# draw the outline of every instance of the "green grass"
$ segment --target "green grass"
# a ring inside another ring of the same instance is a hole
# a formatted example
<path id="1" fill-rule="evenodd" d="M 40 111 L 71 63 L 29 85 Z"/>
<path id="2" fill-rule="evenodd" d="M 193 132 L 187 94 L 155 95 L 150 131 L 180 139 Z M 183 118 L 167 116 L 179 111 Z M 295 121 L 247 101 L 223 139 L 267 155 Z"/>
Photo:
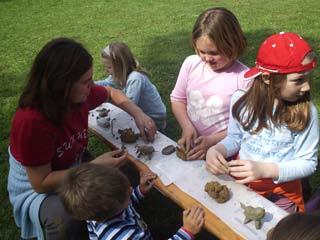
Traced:
<path id="1" fill-rule="evenodd" d="M 223 6 L 234 12 L 238 18 L 247 38 L 249 47 L 241 60 L 248 65 L 253 65 L 257 49 L 262 40 L 272 33 L 283 31 L 296 31 L 310 41 L 318 56 L 320 52 L 320 22 L 318 18 L 320 11 L 318 0 L 307 0 L 302 2 L 297 0 L 276 1 L 232 0 L 227 1 L 181 0 L 174 1 L 164 0 L 158 1 L 152 0 L 76 1 L 49 0 L 45 1 L 35 0 L 31 1 L 25 0 L 8 1 L 0 0 L 0 134 L 0 200 L 1 204 L 0 217 L 0 239 L 19 239 L 19 233 L 14 223 L 6 189 L 8 168 L 7 157 L 7 149 L 9 141 L 10 122 L 16 107 L 17 101 L 33 59 L 41 47 L 52 38 L 63 36 L 73 38 L 80 41 L 87 47 L 94 57 L 95 68 L 93 73 L 96 80 L 104 77 L 103 69 L 100 63 L 100 49 L 113 40 L 119 40 L 127 43 L 141 63 L 151 73 L 153 81 L 158 88 L 167 106 L 169 114 L 169 127 L 168 134 L 172 139 L 177 139 L 179 135 L 178 126 L 171 113 L 169 95 L 174 86 L 179 69 L 185 57 L 193 53 L 189 43 L 189 36 L 196 17 L 206 8 L 216 6 Z M 181 211 L 156 193 L 152 193 L 151 199 L 157 201 L 157 208 L 170 210 L 161 211 L 162 215 L 153 218 L 148 217 L 148 212 L 152 211 L 154 201 L 149 201 L 146 208 L 146 217 L 156 225 L 163 222 L 179 224 Z M 319 108 L 320 100 L 319 90 L 320 84 L 320 74 L 318 68 L 313 75 L 313 94 L 315 102 Z M 102 144 L 91 138 L 90 149 L 95 155 L 107 150 Z M 320 174 L 316 173 L 311 180 L 313 191 L 320 185 Z M 203 236 L 199 239 L 208 239 L 208 236 Z M 173 215 L 175 220 L 170 220 Z"/>

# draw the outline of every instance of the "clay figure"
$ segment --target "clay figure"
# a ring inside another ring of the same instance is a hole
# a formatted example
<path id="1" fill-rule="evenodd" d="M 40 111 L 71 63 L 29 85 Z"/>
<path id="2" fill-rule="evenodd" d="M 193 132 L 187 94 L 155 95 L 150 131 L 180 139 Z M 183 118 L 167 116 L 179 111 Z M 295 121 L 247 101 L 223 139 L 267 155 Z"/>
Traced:
<path id="1" fill-rule="evenodd" d="M 131 128 L 127 128 L 125 129 L 119 129 L 118 132 L 120 134 L 120 138 L 122 142 L 127 143 L 132 143 L 136 142 L 136 141 L 140 135 L 141 134 L 135 134 L 133 130 Z"/>
<path id="2" fill-rule="evenodd" d="M 164 147 L 161 152 L 163 155 L 168 155 L 172 154 L 175 150 L 175 146 L 171 145 L 167 145 L 169 146 Z"/>
<path id="3" fill-rule="evenodd" d="M 144 145 L 136 145 L 135 148 L 136 149 L 135 152 L 137 153 L 137 157 L 140 158 L 142 156 L 147 156 L 149 160 L 151 160 L 153 152 L 155 152 L 155 150 L 152 146 Z"/>
<path id="4" fill-rule="evenodd" d="M 176 156 L 183 160 L 187 160 L 187 152 L 182 150 L 181 148 L 177 147 L 176 148 Z"/>
<path id="5" fill-rule="evenodd" d="M 229 200 L 230 196 L 230 194 L 229 190 L 226 185 L 222 185 L 218 182 L 216 181 L 212 181 L 205 184 L 205 190 L 208 194 L 208 195 L 214 199 L 219 203 L 223 203 Z"/>
<path id="6" fill-rule="evenodd" d="M 99 112 L 99 117 L 104 117 L 108 116 L 108 114 L 110 111 L 110 109 L 102 108 L 101 109 L 97 109 L 97 112 Z"/>
<path id="7" fill-rule="evenodd" d="M 249 223 L 247 222 L 254 221 L 255 223 L 256 230 L 257 229 L 261 229 L 262 225 L 262 220 L 265 215 L 265 209 L 260 207 L 257 207 L 247 206 L 242 203 L 240 203 L 241 207 L 244 209 L 244 213 L 245 217 L 244 224 Z"/>
<path id="8" fill-rule="evenodd" d="M 98 116 L 96 117 L 97 125 L 104 128 L 109 128 L 110 126 L 110 118 L 108 117 L 100 117 Z"/>

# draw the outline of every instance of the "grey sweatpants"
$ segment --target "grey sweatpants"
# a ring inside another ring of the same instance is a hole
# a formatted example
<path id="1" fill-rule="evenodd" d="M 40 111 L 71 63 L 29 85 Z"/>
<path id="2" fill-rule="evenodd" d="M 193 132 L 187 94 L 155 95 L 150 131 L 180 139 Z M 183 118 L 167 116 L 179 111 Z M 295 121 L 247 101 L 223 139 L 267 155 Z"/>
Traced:
<path id="1" fill-rule="evenodd" d="M 66 212 L 62 203 L 58 195 L 56 194 L 51 194 L 46 197 L 42 203 L 40 207 L 40 211 L 39 215 L 41 224 L 42 225 L 45 237 L 46 240 L 65 240 L 63 239 L 69 240 L 88 239 L 88 235 L 86 227 L 86 221 L 78 221 L 74 219 Z"/>
<path id="2" fill-rule="evenodd" d="M 66 211 L 64 207 L 62 202 L 57 194 L 54 193 L 47 196 L 43 201 L 40 207 L 39 214 L 40 222 L 42 226 L 45 237 L 46 240 L 81 240 L 85 240 L 89 239 L 86 225 L 86 221 L 78 221 L 72 218 Z M 87 162 L 92 160 L 91 154 L 86 150 L 82 157 L 82 162 Z"/>

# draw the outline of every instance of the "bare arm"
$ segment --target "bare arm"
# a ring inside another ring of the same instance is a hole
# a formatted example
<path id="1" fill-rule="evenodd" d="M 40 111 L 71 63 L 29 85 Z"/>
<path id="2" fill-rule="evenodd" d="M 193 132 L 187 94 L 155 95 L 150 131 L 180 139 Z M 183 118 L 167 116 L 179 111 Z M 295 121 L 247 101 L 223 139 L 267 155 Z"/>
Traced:
<path id="1" fill-rule="evenodd" d="M 30 182 L 34 190 L 39 193 L 45 193 L 56 192 L 57 189 L 66 175 L 68 174 L 69 169 L 59 170 L 52 170 L 51 166 L 51 162 L 44 165 L 33 167 L 26 167 L 26 171 Z M 127 151 L 123 152 L 120 150 L 114 150 L 116 151 L 109 152 L 101 155 L 90 162 L 92 163 L 101 165 L 105 165 L 111 167 L 118 167 L 122 165 L 126 161 L 127 155 Z"/>
<path id="2" fill-rule="evenodd" d="M 131 115 L 135 120 L 136 124 L 140 131 L 142 138 L 146 141 L 153 141 L 155 133 L 156 133 L 156 126 L 153 120 L 148 116 L 133 102 L 120 90 L 112 88 L 113 87 L 106 87 L 107 90 L 110 97 L 115 105 L 116 105 Z"/>
<path id="3" fill-rule="evenodd" d="M 51 162 L 47 164 L 35 167 L 26 167 L 26 171 L 30 182 L 34 190 L 39 193 L 46 193 L 55 192 L 64 177 L 65 177 L 69 170 L 68 169 L 56 171 L 52 171 L 51 164 Z"/>
<path id="4" fill-rule="evenodd" d="M 171 100 L 171 104 L 173 113 L 179 124 L 182 129 L 182 134 L 181 139 L 177 140 L 179 145 L 183 150 L 185 146 L 187 153 L 190 149 L 190 146 L 193 146 L 195 141 L 197 137 L 197 132 L 189 118 L 187 114 L 186 104 L 182 102 L 172 101 Z"/>
<path id="5" fill-rule="evenodd" d="M 186 104 L 182 102 L 175 101 L 171 101 L 172 111 L 176 119 L 180 125 L 182 129 L 188 126 L 192 126 L 192 123 L 189 118 L 187 114 Z"/>
<path id="6" fill-rule="evenodd" d="M 206 152 L 207 152 L 210 147 L 218 143 L 219 142 L 226 136 L 227 130 L 223 130 L 223 131 L 209 135 L 210 136 L 202 136 L 198 137 L 195 141 L 195 146 L 188 154 L 188 160 L 205 159 Z"/>
<path id="7" fill-rule="evenodd" d="M 209 147 L 216 145 L 216 144 L 226 137 L 227 133 L 227 129 L 226 129 L 222 131 L 217 133 L 212 134 L 208 136 L 209 140 Z"/>

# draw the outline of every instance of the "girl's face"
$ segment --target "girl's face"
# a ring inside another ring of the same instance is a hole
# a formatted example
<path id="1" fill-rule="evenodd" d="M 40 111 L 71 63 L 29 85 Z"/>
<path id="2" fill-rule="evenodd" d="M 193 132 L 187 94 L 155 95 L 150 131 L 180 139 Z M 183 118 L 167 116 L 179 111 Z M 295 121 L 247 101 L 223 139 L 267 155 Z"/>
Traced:
<path id="1" fill-rule="evenodd" d="M 113 75 L 113 69 L 111 60 L 107 58 L 102 57 L 102 62 L 105 67 L 105 70 L 107 74 L 112 75 Z"/>
<path id="2" fill-rule="evenodd" d="M 306 72 L 302 73 L 295 73 L 287 74 L 287 78 L 282 87 L 280 91 L 280 95 L 283 100 L 290 102 L 294 102 L 298 100 L 310 91 L 310 82 L 309 84 L 310 78 L 310 72 Z"/>
<path id="3" fill-rule="evenodd" d="M 90 93 L 91 88 L 93 84 L 92 75 L 93 77 L 93 68 L 91 67 L 87 72 L 82 75 L 78 81 L 74 83 L 72 87 L 70 96 L 72 103 L 81 103 L 85 101 L 89 95 Z"/>
<path id="4" fill-rule="evenodd" d="M 212 68 L 212 70 L 217 71 L 221 71 L 225 69 L 231 65 L 233 61 L 234 60 L 232 60 L 225 56 L 220 54 L 215 44 L 208 36 L 204 35 L 205 36 L 202 36 L 196 40 L 196 51 L 202 60 Z"/>

